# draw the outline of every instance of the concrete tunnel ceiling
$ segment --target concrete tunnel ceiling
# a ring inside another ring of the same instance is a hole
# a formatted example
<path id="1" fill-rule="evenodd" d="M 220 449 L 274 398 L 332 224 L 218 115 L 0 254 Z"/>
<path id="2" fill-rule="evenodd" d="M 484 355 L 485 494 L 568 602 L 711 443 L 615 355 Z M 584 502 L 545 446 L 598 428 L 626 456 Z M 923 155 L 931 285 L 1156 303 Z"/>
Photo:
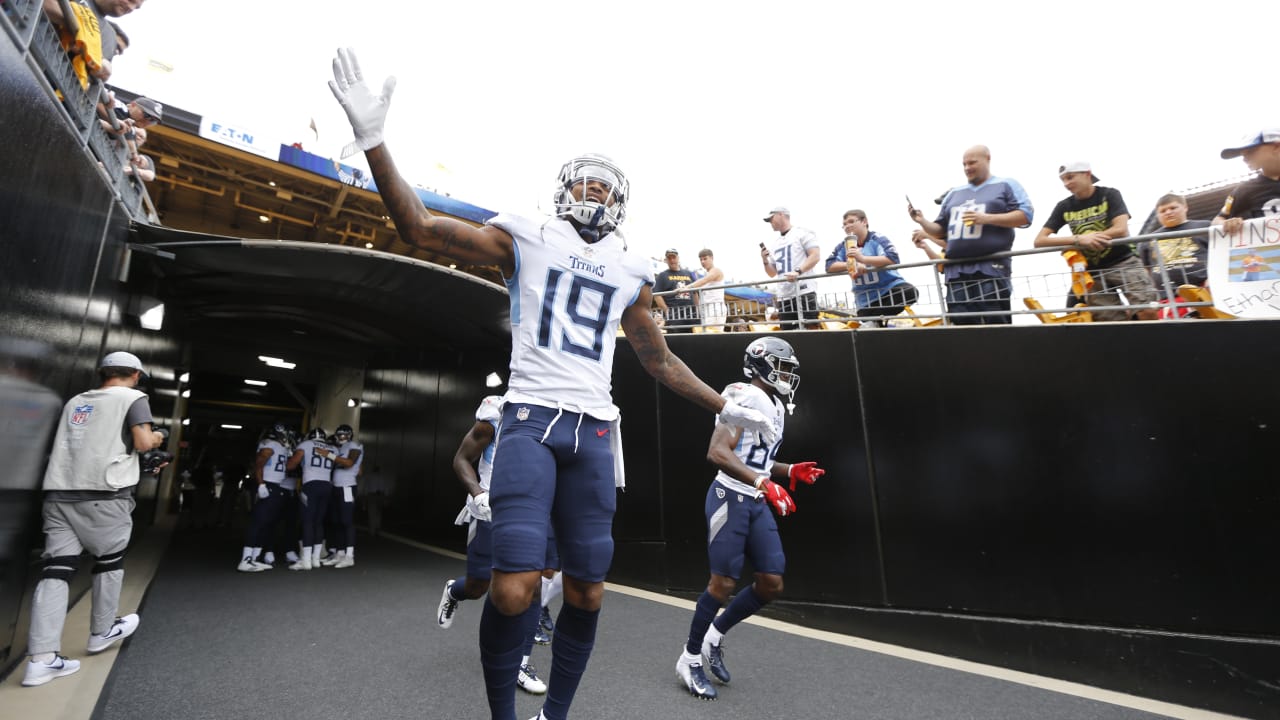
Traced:
<path id="1" fill-rule="evenodd" d="M 129 286 L 134 293 L 156 298 L 165 303 L 164 331 L 190 343 L 193 369 L 211 363 L 210 369 L 232 374 L 251 371 L 258 355 L 311 359 L 318 365 L 361 368 L 377 358 L 407 357 L 424 353 L 505 352 L 510 344 L 508 295 L 502 286 L 443 266 L 393 254 L 308 242 L 238 239 L 139 224 L 133 227 L 136 246 L 131 259 Z M 319 380 L 299 374 L 300 383 Z M 249 364 L 240 368 L 240 356 Z"/>

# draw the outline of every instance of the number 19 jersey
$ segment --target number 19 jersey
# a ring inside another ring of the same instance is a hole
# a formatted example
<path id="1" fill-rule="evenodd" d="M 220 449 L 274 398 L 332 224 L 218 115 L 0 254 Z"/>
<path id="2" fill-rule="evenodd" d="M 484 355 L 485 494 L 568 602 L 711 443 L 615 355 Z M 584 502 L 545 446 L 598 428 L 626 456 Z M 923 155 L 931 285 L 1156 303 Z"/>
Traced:
<path id="1" fill-rule="evenodd" d="M 511 235 L 515 241 L 515 273 L 507 281 L 511 307 L 512 348 L 507 400 L 553 407 L 570 407 L 603 420 L 614 420 L 618 412 L 611 399 L 611 378 L 616 336 L 623 311 L 636 300 L 642 288 L 655 282 L 647 259 L 627 252 L 623 237 L 616 231 L 591 244 L 580 238 L 571 222 L 560 218 L 535 220 L 502 213 L 487 222 Z"/>
<path id="2" fill-rule="evenodd" d="M 754 385 L 738 381 L 726 387 L 722 395 L 727 401 L 756 410 L 771 420 L 778 439 L 771 445 L 766 445 L 757 432 L 744 428 L 734 452 L 743 463 L 759 474 L 769 475 L 776 454 L 782 442 L 785 420 L 785 409 L 781 402 Z M 757 490 L 720 470 L 716 477 L 716 481 L 735 491 L 749 495 L 759 495 Z M 716 421 L 720 422 L 718 415 Z"/>

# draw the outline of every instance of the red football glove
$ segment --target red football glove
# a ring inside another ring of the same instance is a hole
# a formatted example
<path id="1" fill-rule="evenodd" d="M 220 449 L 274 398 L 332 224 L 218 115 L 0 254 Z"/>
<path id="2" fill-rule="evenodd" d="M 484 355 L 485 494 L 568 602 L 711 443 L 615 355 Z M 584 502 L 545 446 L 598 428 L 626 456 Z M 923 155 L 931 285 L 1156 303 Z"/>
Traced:
<path id="1" fill-rule="evenodd" d="M 795 492 L 797 480 L 801 481 L 807 484 L 813 484 L 817 479 L 825 474 L 825 470 L 817 467 L 816 462 L 810 461 L 791 464 L 789 471 L 790 485 L 790 491 Z"/>
<path id="2" fill-rule="evenodd" d="M 784 517 L 797 511 L 797 507 L 785 488 L 769 480 L 765 479 L 760 487 L 765 499 L 773 508 L 778 517 Z"/>

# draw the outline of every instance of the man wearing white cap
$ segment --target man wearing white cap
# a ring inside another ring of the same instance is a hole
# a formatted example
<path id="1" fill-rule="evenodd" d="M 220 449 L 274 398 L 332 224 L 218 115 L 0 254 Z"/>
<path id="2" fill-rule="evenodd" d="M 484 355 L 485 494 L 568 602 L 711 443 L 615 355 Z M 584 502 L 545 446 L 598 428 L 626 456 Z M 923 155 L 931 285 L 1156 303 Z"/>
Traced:
<path id="1" fill-rule="evenodd" d="M 1221 224 L 1228 233 L 1238 233 L 1246 219 L 1280 216 L 1280 126 L 1263 130 L 1244 139 L 1238 146 L 1222 150 L 1221 155 L 1223 159 L 1242 157 L 1249 169 L 1260 173 L 1255 177 L 1237 186 L 1227 198 L 1222 209 L 1214 219 L 1213 224 Z"/>
<path id="2" fill-rule="evenodd" d="M 98 653 L 134 633 L 140 621 L 136 613 L 116 618 L 123 576 L 123 559 L 132 529 L 133 491 L 140 478 L 139 454 L 163 446 L 166 435 L 154 429 L 147 395 L 135 388 L 144 374 L 140 360 L 129 352 L 112 352 L 99 365 L 100 387 L 75 396 L 64 405 L 44 479 L 43 525 L 46 537 L 42 575 L 33 598 L 24 686 L 35 686 L 78 671 L 80 663 L 60 655 L 61 637 L 68 607 L 68 583 L 78 568 L 81 554 L 87 550 L 93 557 L 92 608 L 87 653 Z"/>
<path id="3" fill-rule="evenodd" d="M 1049 247 L 1078 248 L 1084 255 L 1087 267 L 1096 282 L 1085 291 L 1084 302 L 1091 307 L 1105 306 L 1114 307 L 1122 306 L 1121 292 L 1130 305 L 1155 303 L 1157 296 L 1149 275 L 1131 244 L 1115 242 L 1129 236 L 1128 223 L 1130 215 L 1121 193 L 1114 188 L 1097 185 L 1098 179 L 1087 162 L 1079 161 L 1059 166 L 1059 178 L 1071 195 L 1056 205 L 1034 242 L 1035 247 Z M 1092 318 L 1097 321 L 1130 320 L 1129 312 L 1122 310 L 1094 310 Z M 1159 312 L 1153 308 L 1136 311 L 1136 318 L 1142 320 L 1156 320 Z M 1070 227 L 1071 235 L 1053 235 L 1065 225 Z"/>
<path id="4" fill-rule="evenodd" d="M 816 320 L 818 313 L 816 288 L 812 281 L 800 278 L 811 273 L 820 261 L 821 249 L 816 235 L 813 231 L 791 225 L 789 209 L 783 207 L 775 207 L 763 218 L 779 235 L 766 244 L 762 243 L 761 254 L 765 270 L 769 277 L 784 276 L 788 281 L 773 286 L 782 329 L 799 329 L 798 321 Z"/>

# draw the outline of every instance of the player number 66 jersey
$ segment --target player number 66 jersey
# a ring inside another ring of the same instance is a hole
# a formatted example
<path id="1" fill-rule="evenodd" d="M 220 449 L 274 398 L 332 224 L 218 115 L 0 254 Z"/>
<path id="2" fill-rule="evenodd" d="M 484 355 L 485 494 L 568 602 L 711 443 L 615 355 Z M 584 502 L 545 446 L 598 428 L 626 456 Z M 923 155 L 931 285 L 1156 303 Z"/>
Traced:
<path id="1" fill-rule="evenodd" d="M 744 428 L 734 453 L 751 469 L 762 474 L 769 474 L 776 454 L 782 442 L 785 419 L 784 405 L 777 399 L 769 396 L 766 392 L 749 383 L 737 382 L 726 387 L 722 395 L 727 401 L 756 410 L 772 420 L 778 439 L 771 445 L 766 445 L 756 432 Z M 717 473 L 716 480 L 732 490 L 751 495 L 757 495 L 755 488 L 732 477 L 722 470 Z M 716 423 L 721 422 L 717 415 Z"/>

